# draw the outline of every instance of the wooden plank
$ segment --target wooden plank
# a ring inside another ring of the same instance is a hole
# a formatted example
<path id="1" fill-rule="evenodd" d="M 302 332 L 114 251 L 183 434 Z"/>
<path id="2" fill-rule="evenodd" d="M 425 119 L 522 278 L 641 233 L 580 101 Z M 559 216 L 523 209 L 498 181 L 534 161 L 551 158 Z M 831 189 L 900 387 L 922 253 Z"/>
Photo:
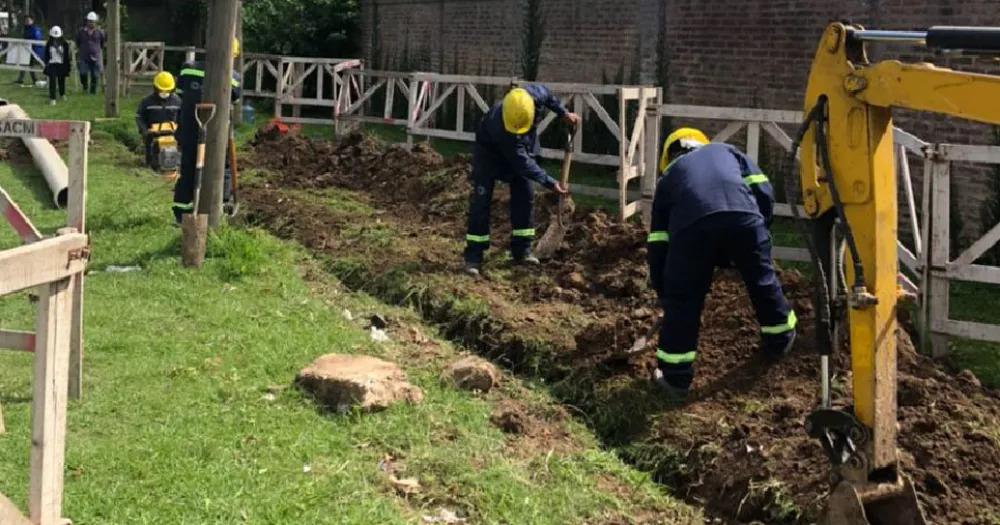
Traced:
<path id="1" fill-rule="evenodd" d="M 70 260 L 70 252 L 81 250 L 90 244 L 86 235 L 75 233 L 55 237 L 0 252 L 0 296 L 2 296 L 64 278 L 83 271 L 87 261 L 80 259 Z"/>
<path id="2" fill-rule="evenodd" d="M 38 525 L 55 525 L 61 521 L 64 472 L 67 397 L 72 308 L 73 284 L 72 279 L 62 279 L 39 288 L 38 313 L 36 324 L 36 343 L 34 357 L 33 391 L 31 417 L 32 425 L 29 502 L 29 518 Z"/>
<path id="3" fill-rule="evenodd" d="M 908 277 L 904 273 L 899 273 L 897 281 L 899 286 L 904 290 L 909 293 L 916 295 L 919 293 L 919 287 Z"/>
<path id="4" fill-rule="evenodd" d="M 28 243 L 36 242 L 42 238 L 41 234 L 8 194 L 0 187 L 0 216 L 4 217 L 23 242 Z"/>
<path id="5" fill-rule="evenodd" d="M 0 330 L 0 348 L 4 349 L 27 352 L 34 352 L 35 338 L 34 332 L 7 330 Z"/>
<path id="6" fill-rule="evenodd" d="M 784 203 L 776 203 L 774 206 L 774 213 L 776 216 L 787 217 L 794 217 L 792 210 L 791 205 Z M 799 212 L 801 217 L 807 217 L 804 207 L 802 205 L 798 205 Z"/>
<path id="7" fill-rule="evenodd" d="M 639 212 L 640 201 L 635 201 L 627 204 L 622 211 L 623 220 L 627 220 Z"/>
<path id="8" fill-rule="evenodd" d="M 395 93 L 396 93 L 398 84 L 396 79 L 389 78 L 387 79 L 386 94 L 384 106 L 383 120 L 387 121 L 391 119 L 393 114 Z"/>
<path id="9" fill-rule="evenodd" d="M 925 149 L 929 144 L 923 141 L 907 131 L 894 127 L 893 130 L 894 143 L 901 146 L 914 153 L 922 155 Z"/>
<path id="10" fill-rule="evenodd" d="M 330 118 L 321 118 L 299 117 L 292 117 L 284 116 L 280 118 L 284 123 L 304 124 L 327 125 L 334 125 L 335 121 Z M 345 117 L 345 119 L 349 119 L 351 117 Z"/>
<path id="11" fill-rule="evenodd" d="M 932 169 L 932 207 L 928 216 L 931 217 L 931 244 L 927 248 L 930 252 L 931 268 L 943 268 L 949 263 L 950 247 L 950 192 L 951 180 L 950 163 L 946 160 L 935 160 Z M 925 283 L 925 287 L 929 288 L 929 309 L 928 316 L 932 330 L 929 338 L 933 357 L 943 357 L 949 353 L 947 334 L 933 328 L 941 320 L 947 320 L 950 316 L 950 284 L 947 278 L 941 277 L 932 271 L 929 275 L 929 283 Z"/>
<path id="12" fill-rule="evenodd" d="M 924 222 L 921 234 L 922 245 L 924 249 L 921 255 L 921 289 L 917 322 L 920 330 L 919 345 L 922 353 L 930 353 L 931 340 L 930 331 L 930 279 L 931 264 L 930 233 L 933 222 L 931 208 L 931 192 L 933 175 L 932 168 L 932 161 L 925 158 L 922 186 L 921 216 Z"/>
<path id="13" fill-rule="evenodd" d="M 991 266 L 979 265 L 963 265 L 949 264 L 946 268 L 946 272 L 943 276 L 953 280 L 957 280 L 993 284 L 1000 284 L 1000 268 Z"/>
<path id="14" fill-rule="evenodd" d="M 557 83 L 546 83 L 545 85 L 554 92 L 560 94 L 582 94 L 607 95 L 617 95 L 622 86 L 607 84 L 558 83 Z"/>
<path id="15" fill-rule="evenodd" d="M 462 75 L 443 74 L 423 72 L 413 73 L 413 78 L 419 82 L 430 82 L 441 83 L 464 84 L 495 85 L 500 86 L 511 86 L 518 83 L 517 78 L 507 77 L 490 77 L 484 76 Z M 547 84 L 554 92 L 557 89 Z"/>
<path id="16" fill-rule="evenodd" d="M 460 132 L 465 131 L 465 102 L 466 90 L 464 86 L 460 86 L 456 94 L 456 124 L 455 129 Z"/>
<path id="17" fill-rule="evenodd" d="M 1000 241 L 1000 222 L 994 226 L 971 246 L 956 259 L 953 263 L 963 265 L 972 263 L 983 255 L 988 250 Z"/>
<path id="18" fill-rule="evenodd" d="M 911 251 L 904 246 L 901 242 L 897 241 L 897 252 L 900 263 L 901 263 L 912 271 L 920 271 L 920 261 Z"/>
<path id="19" fill-rule="evenodd" d="M 712 138 L 712 142 L 725 142 L 742 129 L 747 124 L 744 122 L 731 122 L 724 127 L 721 131 Z"/>
<path id="20" fill-rule="evenodd" d="M 476 88 L 473 84 L 466 84 L 466 90 L 470 97 L 474 100 L 476 104 L 484 113 L 489 113 L 490 107 L 485 101 Z"/>
<path id="21" fill-rule="evenodd" d="M 773 249 L 773 259 L 802 262 L 811 262 L 811 257 L 807 249 L 797 248 L 775 246 Z"/>
<path id="22" fill-rule="evenodd" d="M 910 169 L 905 146 L 901 145 L 897 151 L 896 163 L 904 191 L 905 198 L 904 203 L 908 211 L 908 217 L 910 221 L 910 227 L 916 255 L 918 256 L 922 253 L 923 247 L 921 237 L 921 226 L 918 219 Z"/>
<path id="23" fill-rule="evenodd" d="M 747 127 L 747 155 L 753 160 L 755 164 L 759 164 L 760 130 L 760 124 L 757 122 L 750 122 Z"/>
<path id="24" fill-rule="evenodd" d="M 612 201 L 616 201 L 619 197 L 619 190 L 615 188 L 602 187 L 580 184 L 574 184 L 572 187 L 572 192 L 576 194 L 600 198 L 606 199 Z M 637 192 L 635 193 L 630 192 L 629 196 L 633 198 L 637 198 L 640 196 Z"/>
<path id="25" fill-rule="evenodd" d="M 616 139 L 621 140 L 621 132 L 618 125 L 609 114 L 592 93 L 588 93 L 583 97 L 589 107 L 593 110 L 599 119 L 604 123 L 608 130 Z"/>
<path id="26" fill-rule="evenodd" d="M 950 320 L 940 321 L 935 320 L 933 328 L 937 332 L 953 336 L 981 341 L 1000 343 L 1000 325 L 995 325 L 975 322 Z"/>
<path id="27" fill-rule="evenodd" d="M 475 133 L 469 132 L 461 132 L 431 128 L 411 128 L 411 134 L 420 136 L 433 137 L 454 140 L 469 142 L 473 142 L 475 139 Z"/>
<path id="28" fill-rule="evenodd" d="M 376 82 L 355 101 L 347 108 L 346 113 L 352 113 L 356 111 L 376 93 L 380 89 L 385 85 L 387 81 L 383 79 Z M 342 89 L 341 93 L 342 97 L 345 92 L 350 92 L 346 89 Z M 337 107 L 341 106 L 339 103 Z"/>
<path id="29" fill-rule="evenodd" d="M 67 213 L 67 226 L 74 229 L 81 234 L 86 234 L 86 216 L 88 165 L 88 146 L 90 138 L 90 124 L 86 122 L 72 124 L 68 156 L 69 179 Z M 72 315 L 69 380 L 68 393 L 70 399 L 79 400 L 82 396 L 84 347 L 83 320 L 84 286 L 85 273 L 81 272 L 70 278 L 73 279 Z"/>
<path id="30" fill-rule="evenodd" d="M 587 104 L 582 95 L 576 95 L 572 97 L 573 108 L 572 111 L 578 115 L 583 120 Z M 573 137 L 573 146 L 575 152 L 583 152 L 583 143 L 585 130 L 581 119 L 581 125 L 578 126 Z"/>
<path id="31" fill-rule="evenodd" d="M 420 118 L 415 124 L 416 127 L 424 126 L 426 123 L 444 103 L 456 89 L 457 85 L 451 85 L 446 88 L 443 93 L 438 96 L 430 105 Z"/>
<path id="32" fill-rule="evenodd" d="M 994 164 L 1000 164 L 1000 146 L 961 145 L 945 144 L 940 144 L 937 148 L 938 154 L 943 158 L 953 161 Z"/>
<path id="33" fill-rule="evenodd" d="M 695 118 L 715 120 L 770 122 L 785 124 L 801 124 L 804 115 L 798 111 L 776 110 L 728 107 L 697 106 L 691 105 L 665 104 L 660 106 L 659 111 L 661 116 L 688 118 Z"/>
<path id="34" fill-rule="evenodd" d="M 10 500 L 0 493 L 0 524 L 7 525 L 33 525 Z M 0 421 L 0 426 L 2 426 L 2 421 Z"/>
<path id="35" fill-rule="evenodd" d="M 578 152 L 573 154 L 573 161 L 575 162 L 613 167 L 619 167 L 619 157 L 615 155 L 596 154 L 588 153 L 580 153 Z M 556 159 L 562 159 L 564 154 L 563 149 L 542 148 L 540 154 L 543 158 Z M 474 135 L 471 135 L 470 141 L 474 139 Z"/>
<path id="36" fill-rule="evenodd" d="M 341 121 L 372 123 L 381 124 L 385 124 L 403 127 L 407 125 L 408 121 L 405 119 L 390 118 L 359 115 L 351 115 L 342 115 L 338 117 Z M 334 122 L 326 120 L 322 120 L 319 124 L 333 125 Z"/>
<path id="37" fill-rule="evenodd" d="M 652 206 L 659 169 L 658 165 L 659 159 L 659 140 L 660 118 L 656 112 L 647 108 L 645 115 L 645 132 L 644 164 L 641 189 L 643 223 L 648 232 L 651 224 Z"/>
<path id="38" fill-rule="evenodd" d="M 619 168 L 618 173 L 619 195 L 619 220 L 623 222 L 628 219 L 628 186 L 629 178 L 628 167 L 629 154 L 628 156 L 627 129 L 627 112 L 628 102 L 625 95 L 625 89 L 620 91 L 618 98 L 618 112 L 620 127 L 618 134 L 619 150 Z"/>
<path id="39" fill-rule="evenodd" d="M 628 143 L 628 151 L 626 157 L 626 163 L 631 164 L 635 164 L 635 155 L 640 144 L 645 122 L 645 115 L 648 101 L 644 96 L 640 101 L 636 120 L 633 125 L 634 126 Z"/>

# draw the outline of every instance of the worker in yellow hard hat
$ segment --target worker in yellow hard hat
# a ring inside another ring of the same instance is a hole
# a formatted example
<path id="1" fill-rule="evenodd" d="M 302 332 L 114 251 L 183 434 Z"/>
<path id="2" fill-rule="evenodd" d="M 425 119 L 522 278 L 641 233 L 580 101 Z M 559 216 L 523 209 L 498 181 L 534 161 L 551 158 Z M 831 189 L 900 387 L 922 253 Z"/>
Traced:
<path id="1" fill-rule="evenodd" d="M 170 72 L 162 71 L 153 78 L 153 92 L 141 100 L 135 118 L 136 123 L 139 133 L 144 139 L 147 165 L 152 165 L 153 157 L 153 137 L 150 132 L 155 125 L 165 123 L 177 123 L 180 115 L 182 100 L 175 92 L 176 84 L 174 77 Z"/>
<path id="2" fill-rule="evenodd" d="M 731 263 L 741 274 L 755 309 L 762 339 L 761 352 L 767 358 L 777 359 L 788 353 L 793 346 L 797 319 L 784 295 L 773 266 L 769 228 L 773 216 L 774 198 L 772 186 L 755 162 L 734 146 L 710 142 L 703 132 L 692 128 L 681 128 L 670 134 L 664 144 L 660 164 L 662 175 L 656 185 L 647 250 L 651 283 L 660 298 L 664 313 L 657 356 L 658 362 L 655 378 L 658 385 L 673 396 L 683 396 L 691 386 L 697 354 L 701 311 L 713 279 L 714 269 L 722 262 Z"/>
<path id="3" fill-rule="evenodd" d="M 202 91 L 206 73 L 204 61 L 185 62 L 180 72 L 178 86 L 182 101 L 181 116 L 177 135 L 182 151 L 180 176 L 175 187 L 172 208 L 176 222 L 181 223 L 181 215 L 192 212 L 197 203 L 193 202 L 196 180 L 196 157 L 199 129 L 195 116 L 195 106 L 202 101 Z M 241 88 L 241 74 L 234 69 L 231 80 L 231 101 L 239 101 Z M 223 199 L 227 204 L 232 198 L 232 184 L 227 155 Z M 240 53 L 240 41 L 233 38 L 231 49 L 234 62 Z M 227 118 L 217 114 L 215 118 Z"/>
<path id="4" fill-rule="evenodd" d="M 567 111 L 557 98 L 544 86 L 535 84 L 512 88 L 500 103 L 493 106 L 479 126 L 473 150 L 472 171 L 472 186 L 464 257 L 466 273 L 475 276 L 480 275 L 485 252 L 490 244 L 490 209 L 496 180 L 510 185 L 510 207 L 512 231 L 510 246 L 513 259 L 516 264 L 538 265 L 540 261 L 531 254 L 535 231 L 533 225 L 533 181 L 557 193 L 565 194 L 569 191 L 546 173 L 539 165 L 537 160 L 540 150 L 537 127 L 548 111 L 552 111 L 568 125 L 575 128 L 580 123 L 580 116 Z"/>

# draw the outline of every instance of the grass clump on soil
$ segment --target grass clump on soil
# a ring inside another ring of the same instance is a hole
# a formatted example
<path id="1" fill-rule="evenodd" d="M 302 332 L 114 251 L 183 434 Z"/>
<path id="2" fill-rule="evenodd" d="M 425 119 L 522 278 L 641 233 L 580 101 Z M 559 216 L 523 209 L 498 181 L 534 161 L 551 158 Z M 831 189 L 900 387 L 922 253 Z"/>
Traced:
<path id="1" fill-rule="evenodd" d="M 588 430 L 563 414 L 549 397 L 509 377 L 502 389 L 484 396 L 459 392 L 440 383 L 441 370 L 460 350 L 439 339 L 412 314 L 342 290 L 305 251 L 261 231 L 223 228 L 211 237 L 206 265 L 199 271 L 185 271 L 179 264 L 179 230 L 171 226 L 170 188 L 139 167 L 137 157 L 111 135 L 96 134 L 91 150 L 88 213 L 93 252 L 86 292 L 86 350 L 84 400 L 69 405 L 65 514 L 79 523 L 108 524 L 133 523 L 418 523 L 446 508 L 467 517 L 470 523 L 691 523 L 699 521 L 698 512 L 663 495 L 650 480 L 602 449 Z M 426 395 L 422 405 L 394 407 L 378 414 L 327 415 L 290 384 L 297 371 L 319 355 L 331 352 L 368 354 L 399 362 Z M 28 355 L 2 352 L 0 356 L 0 395 L 8 433 L 0 438 L 0 491 L 23 506 L 27 487 L 32 362 Z M 44 232 L 51 233 L 64 222 L 63 212 L 51 208 L 41 176 L 26 162 L 0 163 L 0 183 Z M 0 299 L 0 325 L 5 329 L 31 329 L 33 312 L 25 295 Z M 489 421 L 492 413 L 508 403 L 531 416 L 523 434 L 504 434 Z M 31 115 L 60 118 L 59 107 L 77 119 L 97 114 L 98 104 L 58 106 L 47 113 L 40 96 L 19 101 Z M 374 344 L 366 331 L 369 313 L 380 313 L 390 318 L 390 344 Z M 388 478 L 386 468 L 418 480 L 420 492 L 403 496 Z M 6 229 L 0 229 L 0 249 L 15 246 L 18 240 Z M 105 272 L 111 265 L 139 267 L 130 273 Z"/>

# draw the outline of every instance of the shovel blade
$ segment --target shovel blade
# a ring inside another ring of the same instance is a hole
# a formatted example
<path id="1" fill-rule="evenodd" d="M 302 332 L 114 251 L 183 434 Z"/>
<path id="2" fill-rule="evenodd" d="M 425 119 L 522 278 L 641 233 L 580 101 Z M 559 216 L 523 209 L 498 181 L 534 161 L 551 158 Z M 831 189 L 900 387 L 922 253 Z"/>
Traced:
<path id="1" fill-rule="evenodd" d="M 559 199 L 559 203 L 553 213 L 550 215 L 552 218 L 545 232 L 536 244 L 534 251 L 535 256 L 542 260 L 552 258 L 561 246 L 564 240 L 569 227 L 569 223 L 575 210 L 575 205 L 570 197 L 566 196 Z"/>
<path id="2" fill-rule="evenodd" d="M 890 495 L 883 495 L 866 503 L 853 485 L 846 481 L 839 483 L 830 496 L 827 507 L 819 525 L 926 525 L 927 522 L 917 499 L 915 490 L 910 480 L 906 478 L 900 489 L 892 491 Z"/>

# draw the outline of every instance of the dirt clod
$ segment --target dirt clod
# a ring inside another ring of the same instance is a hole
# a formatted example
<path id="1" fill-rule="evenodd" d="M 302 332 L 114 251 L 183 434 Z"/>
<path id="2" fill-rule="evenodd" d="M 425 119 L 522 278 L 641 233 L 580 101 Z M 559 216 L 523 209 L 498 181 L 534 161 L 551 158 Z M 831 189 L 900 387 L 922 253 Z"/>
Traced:
<path id="1" fill-rule="evenodd" d="M 355 407 L 365 411 L 381 410 L 399 402 L 416 403 L 422 401 L 423 395 L 421 390 L 407 382 L 405 373 L 395 364 L 368 356 L 359 356 L 336 354 L 329 354 L 321 357 L 298 373 L 296 383 L 309 392 L 325 407 L 341 412 L 345 412 Z"/>
<path id="2" fill-rule="evenodd" d="M 491 413 L 490 422 L 505 433 L 518 435 L 524 434 L 527 428 L 526 423 L 527 418 L 526 414 L 515 407 L 508 406 L 497 409 L 492 415 Z"/>
<path id="3" fill-rule="evenodd" d="M 443 373 L 443 379 L 458 389 L 483 392 L 488 392 L 500 384 L 500 374 L 496 367 L 487 360 L 474 356 L 467 356 L 449 365 Z"/>

